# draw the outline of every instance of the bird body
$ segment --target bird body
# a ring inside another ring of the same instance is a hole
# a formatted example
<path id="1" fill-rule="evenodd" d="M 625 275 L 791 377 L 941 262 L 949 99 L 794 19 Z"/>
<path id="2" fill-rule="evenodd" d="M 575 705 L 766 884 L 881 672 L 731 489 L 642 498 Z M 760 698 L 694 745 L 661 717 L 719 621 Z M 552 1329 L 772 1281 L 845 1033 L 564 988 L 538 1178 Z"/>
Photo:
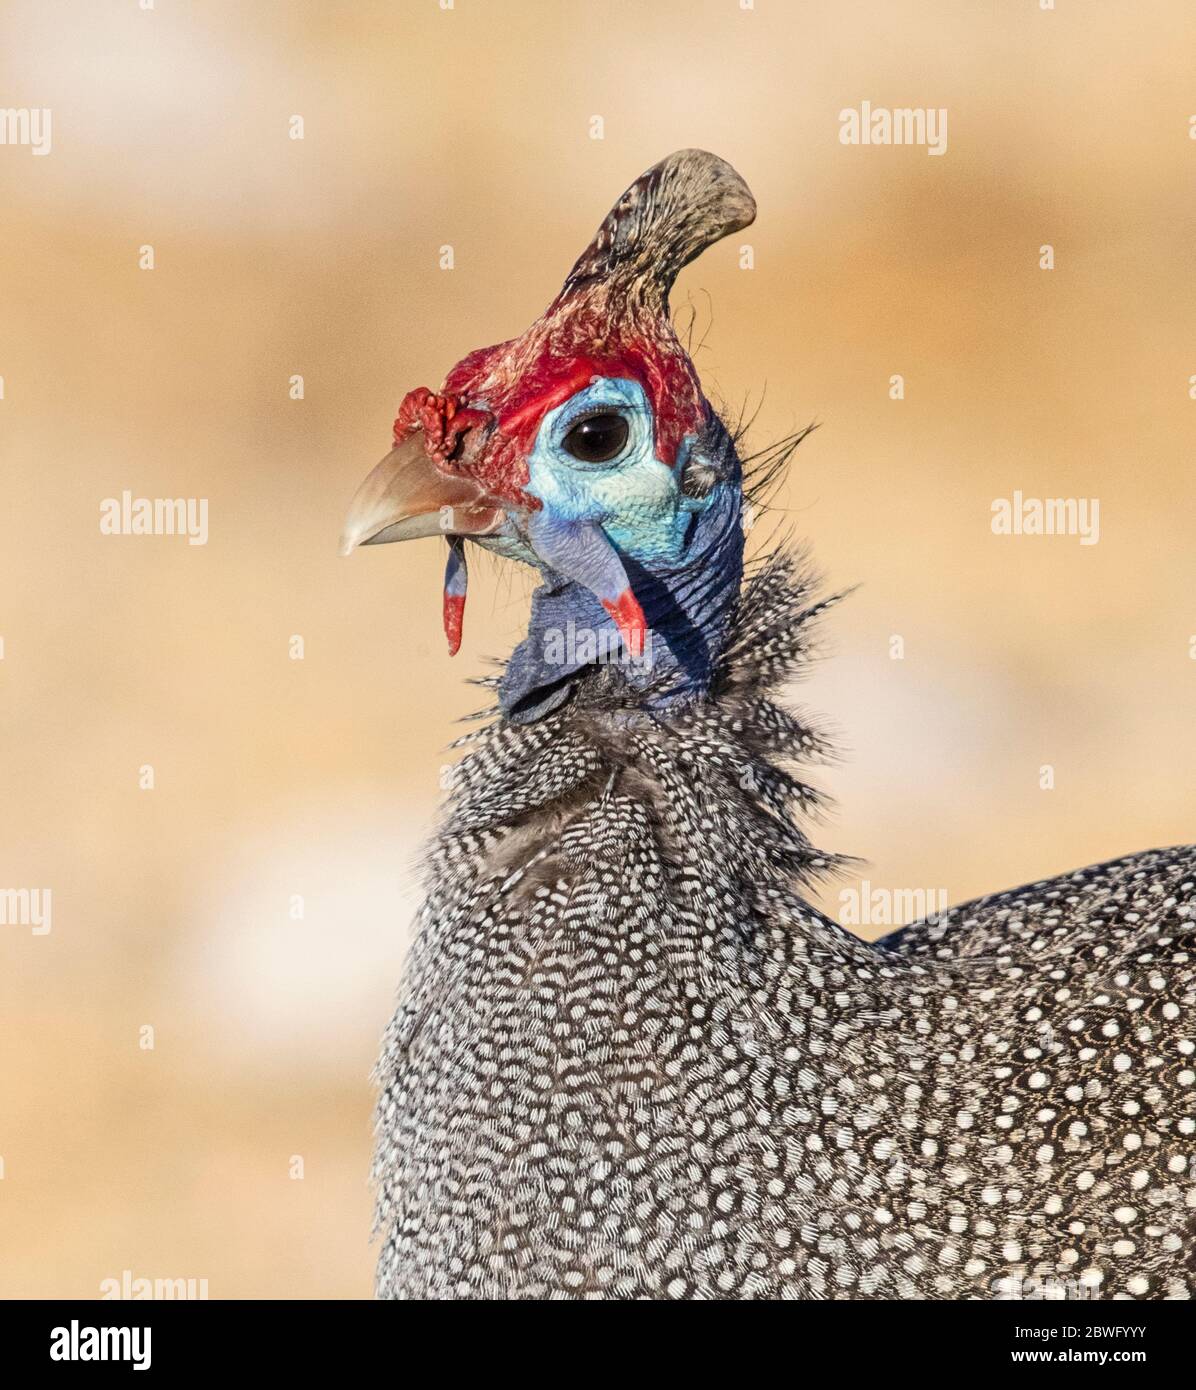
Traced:
<path id="1" fill-rule="evenodd" d="M 741 583 L 743 477 L 734 445 L 661 326 L 672 275 L 708 241 L 751 218 L 750 194 L 723 162 L 691 150 L 658 164 L 623 196 L 531 338 L 465 358 L 437 397 L 425 392 L 407 412 L 422 423 L 364 488 L 349 540 L 403 530 L 437 492 L 462 499 L 449 575 L 458 586 L 464 537 L 541 568 L 528 637 L 497 680 L 495 717 L 467 739 L 443 823 L 427 855 L 428 894 L 378 1069 L 378 1294 L 405 1298 L 1020 1298 L 1184 1298 L 1192 1293 L 1196 847 L 1153 851 L 966 904 L 867 944 L 811 907 L 802 888 L 837 867 L 799 828 L 821 798 L 798 774 L 833 751 L 813 723 L 787 710 L 777 694 L 811 656 L 824 601 L 797 557 L 778 551 Z M 555 318 L 580 293 L 590 339 L 596 307 L 611 318 L 604 351 L 622 334 L 618 357 L 545 368 L 571 339 Z M 613 637 L 620 659 L 550 655 L 565 623 Z M 629 325 L 652 341 L 631 353 Z"/>

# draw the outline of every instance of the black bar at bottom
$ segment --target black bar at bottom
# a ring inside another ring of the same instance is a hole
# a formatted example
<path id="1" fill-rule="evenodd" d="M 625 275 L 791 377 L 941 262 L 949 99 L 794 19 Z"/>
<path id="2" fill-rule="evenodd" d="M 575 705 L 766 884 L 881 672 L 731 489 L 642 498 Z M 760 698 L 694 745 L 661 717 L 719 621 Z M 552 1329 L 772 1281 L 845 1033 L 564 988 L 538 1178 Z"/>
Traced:
<path id="1" fill-rule="evenodd" d="M 637 1351 L 611 1338 L 628 1314 L 585 1312 L 583 1325 L 567 1325 L 577 1371 L 635 1363 L 638 1379 L 657 1362 L 673 1377 L 692 1355 L 704 1371 L 742 1359 L 742 1379 L 761 1370 L 760 1356 L 787 1366 L 795 1379 L 830 1360 L 834 1370 L 866 1375 L 919 1374 L 933 1367 L 937 1378 L 958 1378 L 979 1371 L 1002 1371 L 1016 1378 L 1092 1370 L 1103 1378 L 1143 1367 L 1156 1375 L 1191 1366 L 1192 1312 L 1181 1303 L 1083 1302 L 908 1303 L 902 1302 L 783 1303 L 770 1311 L 705 1313 L 700 1324 L 686 1324 L 684 1313 L 664 1312 L 664 1324 L 642 1311 L 634 1312 Z M 553 1341 L 565 1311 L 541 1309 L 524 1328 L 520 1307 L 503 1307 L 493 1337 L 484 1333 L 492 1309 L 463 1303 L 436 1310 L 362 1302 L 29 1302 L 0 1303 L 4 1379 L 12 1385 L 103 1376 L 176 1378 L 225 1371 L 339 1377 L 369 1363 L 421 1377 L 429 1360 L 458 1376 L 471 1353 L 504 1378 L 540 1379 L 552 1366 L 554 1380 L 567 1370 Z M 452 1319 L 451 1329 L 429 1325 L 429 1313 Z M 731 1318 L 720 1330 L 709 1320 Z"/>

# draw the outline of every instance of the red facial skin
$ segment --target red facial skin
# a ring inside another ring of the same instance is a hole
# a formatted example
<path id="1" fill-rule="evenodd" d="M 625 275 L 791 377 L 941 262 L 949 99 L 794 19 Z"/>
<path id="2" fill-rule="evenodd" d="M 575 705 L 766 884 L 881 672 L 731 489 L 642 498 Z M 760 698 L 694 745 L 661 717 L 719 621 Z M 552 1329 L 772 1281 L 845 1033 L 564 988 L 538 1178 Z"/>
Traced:
<path id="1" fill-rule="evenodd" d="M 448 646 L 449 657 L 456 655 L 461 646 L 465 605 L 466 600 L 464 595 L 444 593 L 443 602 L 443 624 Z"/>
<path id="2" fill-rule="evenodd" d="M 668 467 L 674 467 L 683 438 L 701 431 L 709 412 L 692 365 L 658 304 L 638 302 L 634 294 L 601 284 L 586 293 L 558 299 L 521 337 L 471 353 L 449 371 L 440 394 L 421 388 L 405 397 L 395 423 L 396 441 L 422 428 L 429 455 L 445 468 L 464 433 L 477 425 L 494 428 L 482 454 L 469 465 L 470 472 L 498 500 L 529 510 L 537 510 L 541 503 L 524 491 L 528 478 L 527 459 L 545 414 L 598 377 L 633 379 L 642 385 L 654 412 L 656 456 Z"/>
<path id="3" fill-rule="evenodd" d="M 668 467 L 674 466 L 683 437 L 699 432 L 706 418 L 706 406 L 687 360 L 677 344 L 677 354 L 652 350 L 659 345 L 651 341 L 610 354 L 591 354 L 563 357 L 550 345 L 526 367 L 518 363 L 523 354 L 511 351 L 523 344 L 523 339 L 471 354 L 449 373 L 444 388 L 464 399 L 484 400 L 494 413 L 498 427 L 475 474 L 496 497 L 523 507 L 539 505 L 523 491 L 528 479 L 527 460 L 545 414 L 566 401 L 596 378 L 629 379 L 640 382 L 654 410 L 656 456 Z"/>
<path id="4" fill-rule="evenodd" d="M 487 412 L 467 407 L 459 396 L 448 394 L 436 394 L 422 387 L 408 392 L 401 403 L 393 428 L 394 442 L 397 446 L 418 429 L 423 431 L 425 450 L 438 463 L 447 463 L 463 434 L 471 428 L 489 424 L 491 418 Z"/>
<path id="5" fill-rule="evenodd" d="M 631 657 L 637 660 L 643 655 L 647 629 L 646 619 L 641 607 L 629 586 L 614 602 L 603 600 L 602 606 L 615 622 Z"/>
<path id="6" fill-rule="evenodd" d="M 420 429 L 428 455 L 445 473 L 464 466 L 495 501 L 536 512 L 543 504 L 524 490 L 529 478 L 527 459 L 546 413 L 565 402 L 596 378 L 630 379 L 639 382 L 653 407 L 656 457 L 669 468 L 675 466 L 682 439 L 702 430 L 709 414 L 694 369 L 659 307 L 624 300 L 616 307 L 601 286 L 589 295 L 558 299 L 522 337 L 471 353 L 450 371 L 439 394 L 420 387 L 405 396 L 393 426 L 396 445 Z M 642 608 L 629 587 L 613 601 L 602 600 L 634 660 L 643 656 L 648 626 Z M 460 647 L 465 597 L 445 594 L 444 623 L 451 655 Z M 464 435 L 474 427 L 486 432 L 484 448 L 466 464 L 452 459 Z"/>

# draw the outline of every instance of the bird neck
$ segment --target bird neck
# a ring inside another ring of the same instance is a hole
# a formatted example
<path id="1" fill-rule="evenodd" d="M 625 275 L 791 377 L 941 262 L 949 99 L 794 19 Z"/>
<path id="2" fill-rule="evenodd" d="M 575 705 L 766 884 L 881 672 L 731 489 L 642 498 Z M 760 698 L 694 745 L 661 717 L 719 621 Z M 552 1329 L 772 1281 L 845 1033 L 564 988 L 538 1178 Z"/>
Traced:
<path id="1" fill-rule="evenodd" d="M 686 514 L 684 539 L 675 558 L 639 556 L 628 548 L 619 552 L 633 592 L 645 615 L 648 631 L 643 653 L 633 657 L 627 650 L 611 617 L 590 590 L 547 569 L 533 597 L 528 633 L 507 664 L 499 691 L 499 706 L 509 723 L 534 723 L 565 703 L 593 668 L 614 667 L 642 710 L 657 713 L 708 694 L 738 598 L 743 571 L 742 494 L 737 482 L 720 482 Z"/>
<path id="2" fill-rule="evenodd" d="M 473 747 L 457 767 L 440 845 L 451 862 L 460 863 L 455 848 L 460 837 L 483 834 L 502 866 L 516 863 L 525 844 L 552 844 L 560 825 L 618 794 L 644 805 L 672 859 L 694 856 L 719 865 L 752 889 L 789 888 L 834 870 L 837 860 L 811 846 L 797 820 L 822 808 L 825 798 L 797 775 L 801 765 L 834 760 L 834 746 L 812 725 L 774 701 L 771 694 L 811 660 L 818 617 L 837 599 L 814 600 L 816 582 L 790 553 L 774 555 L 740 592 L 734 608 L 722 614 L 703 694 L 671 705 L 645 705 L 643 690 L 624 666 L 593 664 L 577 672 L 571 700 L 524 724 L 500 717 L 462 742 Z M 502 693 L 511 688 L 511 670 L 480 682 Z M 540 591 L 539 605 L 551 606 L 555 595 Z"/>

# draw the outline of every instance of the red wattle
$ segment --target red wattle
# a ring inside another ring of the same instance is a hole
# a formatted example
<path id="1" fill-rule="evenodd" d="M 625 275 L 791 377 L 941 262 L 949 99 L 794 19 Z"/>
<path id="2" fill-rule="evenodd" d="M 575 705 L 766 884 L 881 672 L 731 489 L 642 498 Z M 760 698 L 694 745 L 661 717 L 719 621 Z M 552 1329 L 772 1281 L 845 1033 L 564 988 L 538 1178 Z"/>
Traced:
<path id="1" fill-rule="evenodd" d="M 462 638 L 465 596 L 445 593 L 443 601 L 443 624 L 448 644 L 449 656 L 455 656 L 460 649 Z"/>
<path id="2" fill-rule="evenodd" d="M 647 624 L 641 606 L 629 586 L 613 602 L 603 600 L 602 605 L 615 622 L 632 658 L 639 659 L 643 654 L 646 640 Z"/>

